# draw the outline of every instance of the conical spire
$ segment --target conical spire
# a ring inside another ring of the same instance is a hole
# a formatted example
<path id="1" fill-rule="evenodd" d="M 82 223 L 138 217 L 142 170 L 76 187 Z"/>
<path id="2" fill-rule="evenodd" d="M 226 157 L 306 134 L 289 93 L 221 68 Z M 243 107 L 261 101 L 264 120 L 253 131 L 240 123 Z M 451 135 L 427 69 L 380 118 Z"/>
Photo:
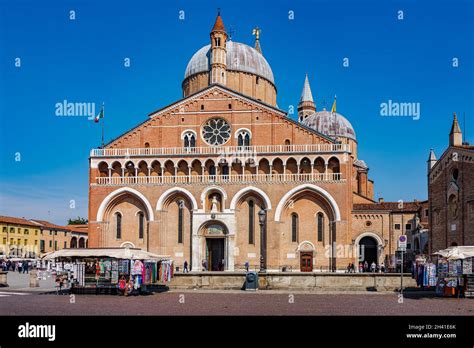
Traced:
<path id="1" fill-rule="evenodd" d="M 461 133 L 460 127 L 458 121 L 456 113 L 454 113 L 453 116 L 453 120 L 452 127 L 450 133 L 450 134 L 457 133 Z"/>
<path id="2" fill-rule="evenodd" d="M 313 98 L 308 79 L 308 75 L 306 74 L 304 85 L 301 96 L 300 101 L 297 108 L 298 112 L 298 117 L 299 121 L 302 121 L 307 117 L 312 114 L 316 112 L 316 106 L 313 100 Z"/>
<path id="3" fill-rule="evenodd" d="M 307 101 L 312 102 L 314 102 L 308 78 L 308 75 L 306 74 L 304 85 L 301 96 L 300 101 L 301 102 Z"/>
<path id="4" fill-rule="evenodd" d="M 433 149 L 430 149 L 430 153 L 429 156 L 428 161 L 434 161 L 432 160 L 436 161 L 437 159 Z"/>
<path id="5" fill-rule="evenodd" d="M 225 28 L 223 21 L 220 14 L 220 9 L 218 9 L 218 12 L 216 20 L 212 29 L 211 32 L 219 31 L 224 32 L 226 31 Z"/>
<path id="6" fill-rule="evenodd" d="M 453 117 L 453 121 L 451 129 L 449 136 L 450 142 L 450 146 L 462 146 L 462 133 L 458 122 L 456 113 L 454 113 Z"/>
<path id="7" fill-rule="evenodd" d="M 430 149 L 430 152 L 428 160 L 427 159 L 428 165 L 428 174 L 437 162 L 437 159 L 433 149 Z"/>

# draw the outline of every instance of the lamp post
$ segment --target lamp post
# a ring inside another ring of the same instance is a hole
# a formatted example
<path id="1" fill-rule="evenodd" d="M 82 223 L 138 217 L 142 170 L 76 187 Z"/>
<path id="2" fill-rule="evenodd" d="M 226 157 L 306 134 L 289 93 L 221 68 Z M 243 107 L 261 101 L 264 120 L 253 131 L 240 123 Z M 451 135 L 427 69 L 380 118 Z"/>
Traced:
<path id="1" fill-rule="evenodd" d="M 265 229 L 266 217 L 266 212 L 264 208 L 261 208 L 261 209 L 258 213 L 260 229 L 260 272 L 265 272 L 266 270 L 266 238 L 265 233 L 266 227 Z"/>

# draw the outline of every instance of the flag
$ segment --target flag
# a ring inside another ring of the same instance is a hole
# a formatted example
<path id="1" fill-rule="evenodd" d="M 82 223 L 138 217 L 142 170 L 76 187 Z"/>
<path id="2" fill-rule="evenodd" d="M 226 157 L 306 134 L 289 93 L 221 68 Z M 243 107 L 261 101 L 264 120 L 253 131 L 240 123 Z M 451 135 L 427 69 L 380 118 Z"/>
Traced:
<path id="1" fill-rule="evenodd" d="M 331 113 L 336 113 L 336 97 L 335 95 L 333 104 L 332 106 Z"/>
<path id="2" fill-rule="evenodd" d="M 104 108 L 103 105 L 98 115 L 95 116 L 94 121 L 96 123 L 98 123 L 100 119 L 104 117 Z"/>

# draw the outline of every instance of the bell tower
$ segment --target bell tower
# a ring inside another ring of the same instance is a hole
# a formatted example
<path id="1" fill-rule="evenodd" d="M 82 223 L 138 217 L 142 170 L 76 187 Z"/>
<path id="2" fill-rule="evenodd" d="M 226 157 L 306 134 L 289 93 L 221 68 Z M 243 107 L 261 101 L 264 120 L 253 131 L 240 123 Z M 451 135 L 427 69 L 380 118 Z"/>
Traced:
<path id="1" fill-rule="evenodd" d="M 217 83 L 224 85 L 226 85 L 226 45 L 227 35 L 222 19 L 220 15 L 220 10 L 218 10 L 218 14 L 214 25 L 210 33 L 211 45 L 210 66 L 211 64 L 210 84 Z"/>

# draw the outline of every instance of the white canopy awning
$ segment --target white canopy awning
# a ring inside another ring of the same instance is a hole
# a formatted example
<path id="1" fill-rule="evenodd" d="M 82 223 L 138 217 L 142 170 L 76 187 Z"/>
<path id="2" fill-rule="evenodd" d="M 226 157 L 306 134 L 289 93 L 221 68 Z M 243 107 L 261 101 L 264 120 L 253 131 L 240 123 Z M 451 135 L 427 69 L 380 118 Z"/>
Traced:
<path id="1" fill-rule="evenodd" d="M 449 260 L 454 260 L 470 258 L 470 257 L 474 257 L 474 246 L 455 246 L 444 249 L 434 253 L 433 255 L 438 255 L 448 259 Z"/>
<path id="2" fill-rule="evenodd" d="M 158 255 L 153 253 L 148 252 L 140 249 L 132 248 L 86 248 L 82 249 L 64 249 L 43 255 L 42 259 L 47 260 L 51 260 L 64 257 L 81 257 L 85 258 L 89 257 L 91 258 L 98 257 L 96 258 L 105 257 L 121 259 L 146 260 L 160 260 L 169 259 L 169 256 Z"/>

